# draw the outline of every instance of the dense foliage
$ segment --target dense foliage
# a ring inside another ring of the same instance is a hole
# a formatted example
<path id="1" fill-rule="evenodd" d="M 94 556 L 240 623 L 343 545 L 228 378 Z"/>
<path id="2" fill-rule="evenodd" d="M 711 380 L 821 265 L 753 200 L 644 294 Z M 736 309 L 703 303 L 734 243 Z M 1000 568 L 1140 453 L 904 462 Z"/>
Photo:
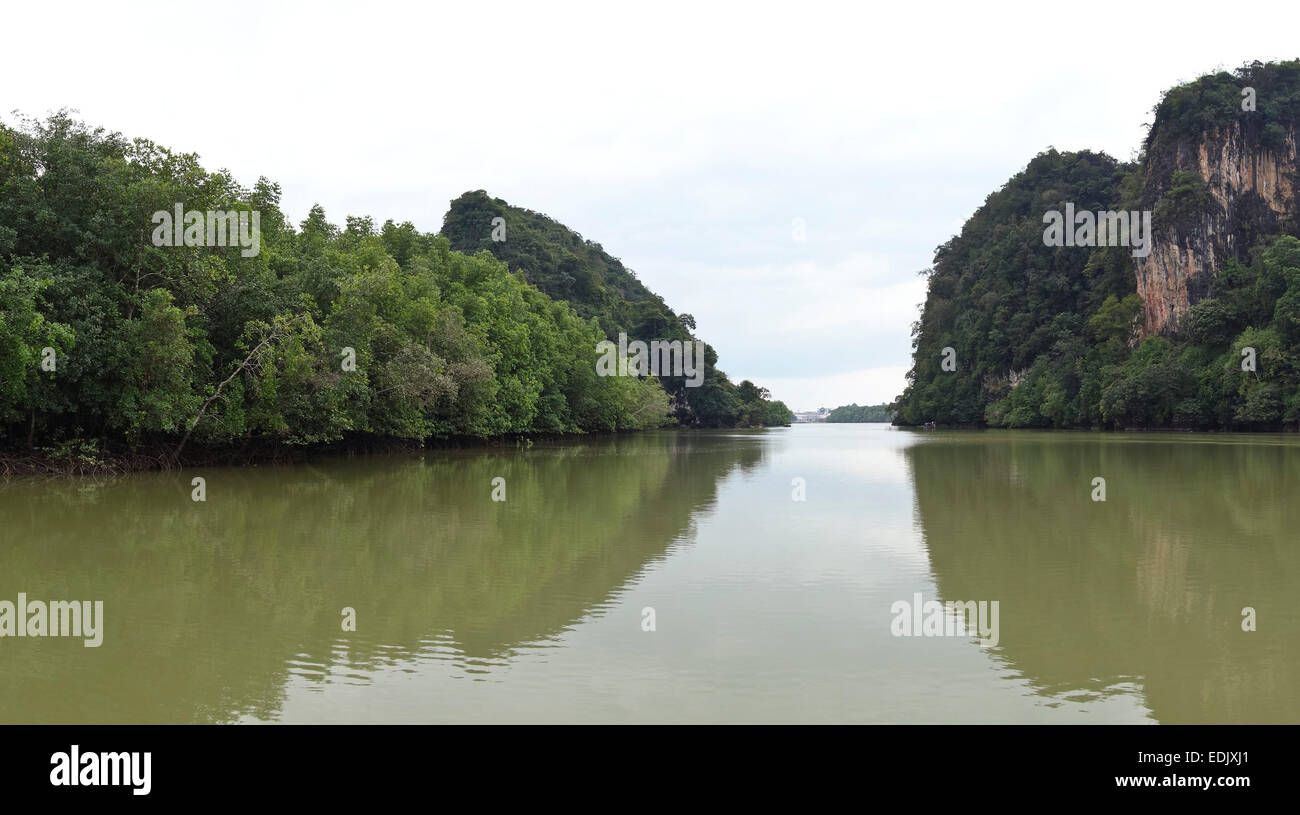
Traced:
<path id="1" fill-rule="evenodd" d="M 1199 138 L 1204 132 L 1220 130 L 1236 122 L 1251 144 L 1275 150 L 1283 147 L 1290 127 L 1300 116 L 1300 60 L 1272 63 L 1253 62 L 1231 72 L 1220 71 L 1166 91 L 1155 110 L 1156 123 L 1151 129 L 1144 145 L 1148 153 L 1156 152 L 1160 146 L 1180 139 Z M 1243 109 L 1243 88 L 1253 89 L 1254 110 Z"/>
<path id="2" fill-rule="evenodd" d="M 990 197 L 963 227 L 961 234 L 937 249 L 923 313 L 913 329 L 915 352 L 908 388 L 896 404 L 899 418 L 906 422 L 981 423 L 1020 425 L 1041 423 L 1040 402 L 1035 403 L 1033 421 L 1024 416 L 1015 384 L 1032 372 L 1035 387 L 1047 387 L 1043 375 L 1048 369 L 1066 381 L 1053 388 L 1046 409 L 1064 425 L 1100 420 L 1093 391 L 1100 385 L 1100 368 L 1114 356 L 1123 357 L 1125 335 L 1139 308 L 1131 262 L 1124 247 L 1094 250 L 1044 245 L 1043 213 L 1073 202 L 1079 210 L 1107 209 L 1116 198 L 1127 168 L 1105 155 L 1090 152 L 1063 153 L 1052 150 L 1037 156 L 1026 168 Z M 943 371 L 944 348 L 952 348 L 956 371 Z M 1090 326 L 1091 315 L 1108 314 L 1114 324 Z"/>
<path id="3" fill-rule="evenodd" d="M 224 171 L 206 171 L 196 157 L 87 126 L 62 113 L 13 128 L 0 126 L 0 445 L 74 454 L 122 446 L 232 443 L 254 438 L 293 444 L 327 442 L 358 434 L 421 440 L 432 437 L 603 431 L 656 427 L 671 419 L 669 397 L 655 377 L 597 376 L 597 345 L 608 333 L 594 313 L 549 297 L 488 253 L 457 253 L 446 237 L 419 232 L 412 224 L 350 216 L 340 228 L 316 206 L 296 229 L 279 209 L 280 187 L 264 179 L 245 189 Z M 155 246 L 151 214 L 181 205 L 188 211 L 259 211 L 261 251 L 247 257 L 240 247 Z M 751 403 L 716 370 L 711 388 L 731 400 L 714 417 L 717 423 L 767 422 L 771 404 Z"/>
<path id="4" fill-rule="evenodd" d="M 913 326 L 914 358 L 906 389 L 896 402 L 897 421 L 1021 427 L 1153 427 L 1265 429 L 1300 422 L 1300 241 L 1288 234 L 1254 235 L 1242 229 L 1249 251 L 1218 270 L 1207 297 L 1195 302 L 1185 326 L 1172 336 L 1138 338 L 1142 309 L 1128 247 L 1055 247 L 1044 245 L 1042 214 L 1072 201 L 1079 210 L 1137 210 L 1142 204 L 1142 178 L 1169 160 L 1163 153 L 1144 156 L 1137 164 L 1123 165 L 1097 152 L 1061 153 L 1049 149 L 990 197 L 955 238 L 937 249 L 921 319 Z M 1258 98 L 1270 111 L 1264 130 L 1288 116 L 1291 133 L 1300 104 L 1300 63 L 1281 63 L 1207 77 L 1167 93 L 1160 105 L 1149 148 L 1164 138 L 1232 122 L 1240 108 L 1243 76 L 1269 90 Z M 1208 204 L 1204 182 L 1194 173 L 1171 171 L 1155 208 L 1159 223 L 1194 216 Z M 1242 370 L 1243 350 L 1255 348 L 1256 370 Z M 954 370 L 944 370 L 945 349 L 950 349 Z"/>
<path id="5" fill-rule="evenodd" d="M 649 291 L 625 265 L 597 244 L 540 213 L 512 206 L 481 191 L 467 192 L 451 203 L 442 230 L 454 249 L 467 252 L 487 250 L 550 297 L 568 302 L 582 317 L 595 319 L 609 340 L 616 340 L 620 331 L 635 340 L 694 341 L 695 322 L 691 314 L 675 314 L 660 297 Z M 662 385 L 671 397 L 675 418 L 683 424 L 711 427 L 743 425 L 773 425 L 788 423 L 793 416 L 782 402 L 772 402 L 764 389 L 760 395 L 732 384 L 724 373 L 716 368 L 717 356 L 713 348 L 705 345 L 705 379 L 699 387 L 687 387 L 685 377 L 661 376 Z"/>
<path id="6" fill-rule="evenodd" d="M 889 422 L 894 418 L 887 403 L 860 406 L 854 403 L 846 406 L 841 406 L 831 410 L 826 419 L 827 422 L 836 423 L 868 423 Z"/>

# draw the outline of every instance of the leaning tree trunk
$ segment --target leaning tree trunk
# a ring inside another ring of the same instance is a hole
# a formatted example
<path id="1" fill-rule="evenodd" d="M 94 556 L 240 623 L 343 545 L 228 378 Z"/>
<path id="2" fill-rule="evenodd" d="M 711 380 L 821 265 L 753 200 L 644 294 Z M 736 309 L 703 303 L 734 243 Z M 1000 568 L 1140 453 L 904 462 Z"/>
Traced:
<path id="1" fill-rule="evenodd" d="M 226 379 L 219 383 L 213 394 L 202 404 L 196 416 L 189 426 L 172 456 L 174 461 L 179 462 L 181 454 L 191 435 L 202 419 L 210 405 L 219 398 L 224 387 L 243 371 L 248 369 L 264 348 L 268 348 L 279 335 L 272 333 L 262 339 Z"/>

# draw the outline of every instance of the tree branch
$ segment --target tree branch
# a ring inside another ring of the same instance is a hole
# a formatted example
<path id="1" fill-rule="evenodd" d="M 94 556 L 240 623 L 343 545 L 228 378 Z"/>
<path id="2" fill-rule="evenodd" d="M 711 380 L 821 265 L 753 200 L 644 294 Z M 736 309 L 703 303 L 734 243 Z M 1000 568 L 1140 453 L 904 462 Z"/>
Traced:
<path id="1" fill-rule="evenodd" d="M 240 373 L 249 368 L 264 347 L 268 346 L 281 335 L 273 330 L 269 335 L 265 336 L 249 353 L 245 358 L 226 379 L 219 383 L 213 394 L 204 402 L 173 454 L 173 459 L 179 461 L 180 455 L 190 436 L 201 420 L 212 403 L 221 396 L 222 389 L 228 384 Z"/>

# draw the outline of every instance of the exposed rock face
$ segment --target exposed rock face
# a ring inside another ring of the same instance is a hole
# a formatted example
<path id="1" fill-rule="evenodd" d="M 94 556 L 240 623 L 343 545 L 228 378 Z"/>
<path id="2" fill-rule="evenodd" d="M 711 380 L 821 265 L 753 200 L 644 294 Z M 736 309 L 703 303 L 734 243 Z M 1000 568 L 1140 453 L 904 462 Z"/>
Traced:
<path id="1" fill-rule="evenodd" d="M 1269 150 L 1258 146 L 1258 139 L 1235 122 L 1221 131 L 1204 134 L 1200 139 L 1153 145 L 1145 170 L 1142 207 L 1154 210 L 1154 239 L 1150 256 L 1135 259 L 1137 287 L 1144 304 L 1143 336 L 1175 333 L 1192 305 L 1209 295 L 1214 278 L 1230 258 L 1241 258 L 1258 237 L 1277 232 L 1296 222 L 1297 156 L 1296 130 L 1291 128 L 1281 149 Z M 1194 172 L 1204 184 L 1205 200 L 1191 212 L 1162 212 L 1161 201 L 1168 205 L 1175 171 Z"/>

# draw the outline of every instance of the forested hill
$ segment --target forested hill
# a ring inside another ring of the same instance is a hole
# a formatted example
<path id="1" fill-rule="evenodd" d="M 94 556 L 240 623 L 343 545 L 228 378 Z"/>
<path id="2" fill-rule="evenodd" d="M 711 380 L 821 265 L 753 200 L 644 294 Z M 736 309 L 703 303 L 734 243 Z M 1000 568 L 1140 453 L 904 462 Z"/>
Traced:
<path id="1" fill-rule="evenodd" d="M 165 451 L 172 460 L 186 449 L 317 444 L 348 438 L 422 441 L 434 437 L 609 431 L 656 427 L 674 421 L 669 395 L 655 377 L 599 376 L 597 347 L 612 326 L 689 337 L 683 322 L 615 265 L 598 278 L 583 275 L 603 252 L 556 258 L 559 270 L 572 271 L 575 307 L 529 284 L 490 254 L 455 252 L 448 237 L 419 231 L 412 224 L 350 216 L 339 226 L 317 205 L 296 228 L 280 208 L 280 187 L 264 178 L 245 188 L 224 171 L 207 171 L 195 156 L 85 125 L 64 113 L 0 127 L 0 453 L 49 460 L 93 462 L 133 451 Z M 713 369 L 691 399 L 693 422 L 731 425 L 785 422 L 788 411 L 751 383 L 735 386 Z M 528 247 L 529 225 L 511 236 Z M 531 251 L 548 249 L 539 232 Z"/>
<path id="2" fill-rule="evenodd" d="M 695 327 L 690 315 L 677 315 L 616 258 L 608 254 L 600 244 L 585 239 L 580 234 L 542 214 L 511 205 L 480 190 L 466 193 L 452 201 L 444 219 L 441 234 L 448 238 L 454 250 L 472 253 L 485 248 L 514 270 L 523 272 L 525 279 L 553 299 L 566 301 L 584 318 L 596 317 L 607 336 L 615 337 L 620 330 L 636 338 L 669 337 L 686 339 Z M 493 227 L 496 218 L 502 218 L 501 229 Z"/>
<path id="3" fill-rule="evenodd" d="M 695 321 L 691 315 L 674 313 L 660 297 L 649 290 L 619 259 L 608 254 L 603 247 L 543 214 L 511 205 L 480 190 L 466 193 L 450 203 L 441 234 L 449 239 L 452 249 L 465 252 L 487 250 L 550 297 L 568 302 L 581 317 L 595 319 L 607 338 L 615 341 L 621 331 L 632 340 L 694 341 Z M 790 413 L 783 403 L 770 401 L 767 391 L 747 381 L 735 385 L 716 367 L 717 353 L 705 344 L 705 380 L 700 387 L 687 387 L 685 377 L 659 377 L 671 399 L 676 420 L 688 425 L 717 426 L 780 424 L 790 421 Z"/>
<path id="4" fill-rule="evenodd" d="M 1270 64 L 1255 63 L 1176 87 L 1164 94 L 1139 158 L 1123 164 L 1101 153 L 1045 151 L 986 200 L 956 236 L 936 250 L 921 317 L 914 326 L 914 357 L 906 388 L 895 404 L 896 422 L 1023 427 L 1150 427 L 1269 429 L 1300 425 L 1300 249 L 1296 199 L 1300 61 Z M 1130 233 L 1128 245 L 1106 245 L 1098 214 L 1090 235 L 1084 213 L 1124 213 L 1151 218 L 1145 247 Z M 1051 212 L 1075 214 L 1074 246 L 1051 240 Z"/>
<path id="5" fill-rule="evenodd" d="M 835 408 L 827 415 L 826 422 L 831 423 L 876 423 L 891 422 L 892 416 L 888 404 L 868 405 L 860 406 L 854 403 L 849 405 Z"/>

